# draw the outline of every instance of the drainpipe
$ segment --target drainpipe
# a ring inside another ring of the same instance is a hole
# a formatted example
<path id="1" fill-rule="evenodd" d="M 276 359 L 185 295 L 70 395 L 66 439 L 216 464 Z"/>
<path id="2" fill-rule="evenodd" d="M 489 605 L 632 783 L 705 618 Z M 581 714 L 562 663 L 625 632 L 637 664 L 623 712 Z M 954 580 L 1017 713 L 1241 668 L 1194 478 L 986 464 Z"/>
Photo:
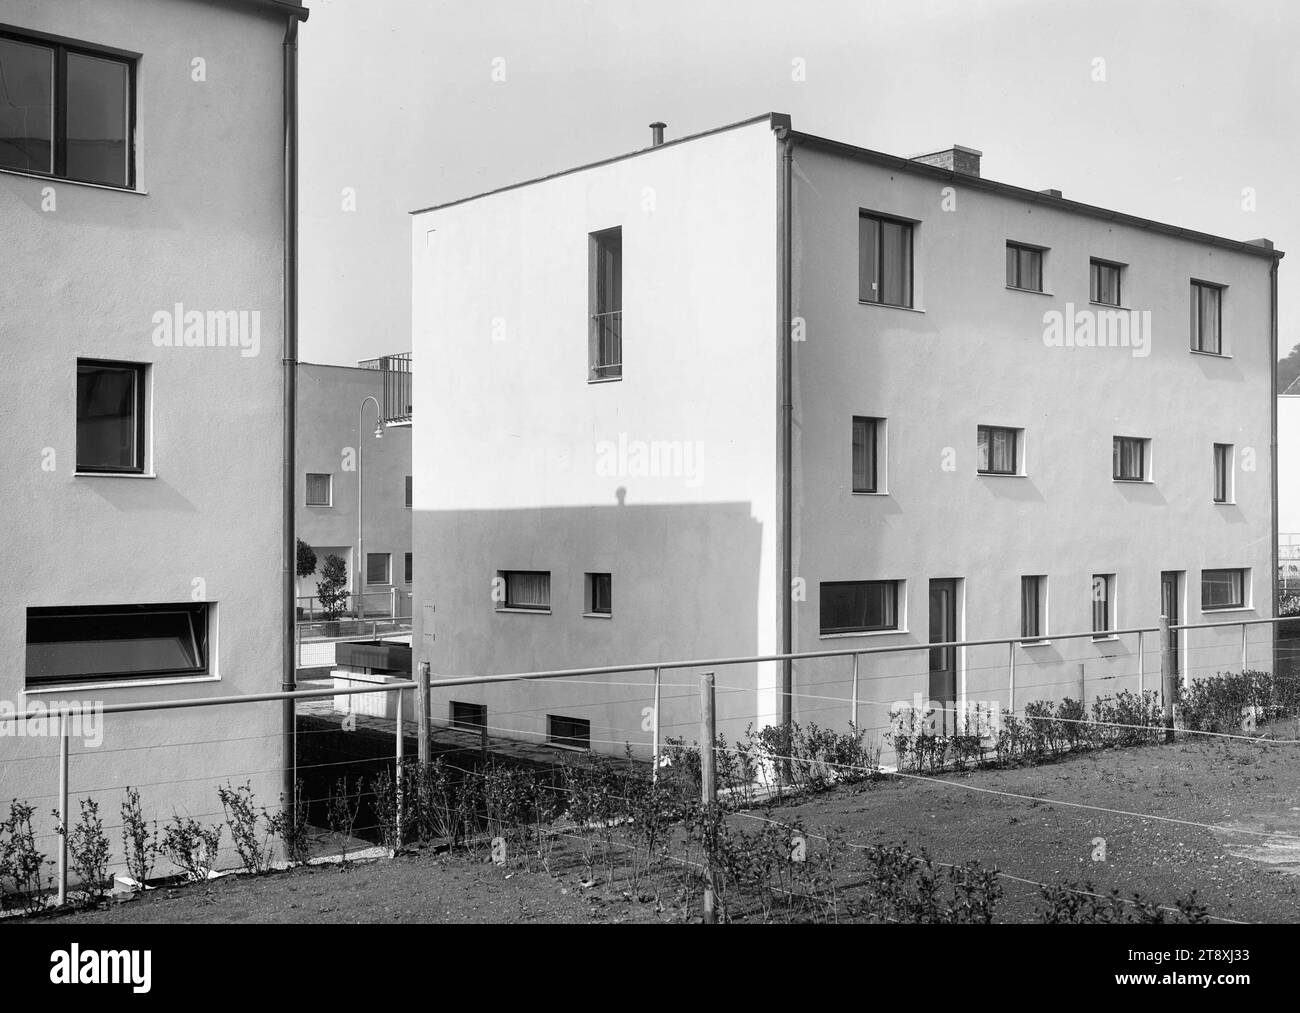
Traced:
<path id="1" fill-rule="evenodd" d="M 775 136 L 783 145 L 779 207 L 780 233 L 778 252 L 779 269 L 778 314 L 780 322 L 781 374 L 780 464 L 781 480 L 781 613 L 781 653 L 788 654 L 793 652 L 792 620 L 793 536 L 792 511 L 793 356 L 792 333 L 792 169 L 794 142 L 788 117 L 774 118 Z M 792 720 L 793 661 L 787 658 L 782 661 L 781 726 L 788 730 Z"/>
<path id="2" fill-rule="evenodd" d="M 1277 379 L 1278 347 L 1278 272 L 1280 255 L 1275 255 L 1270 266 L 1270 351 L 1271 389 L 1270 409 L 1271 413 L 1270 441 L 1271 493 L 1271 523 L 1272 535 L 1271 544 L 1270 599 L 1271 605 L 1270 616 L 1276 617 L 1278 613 L 1279 518 L 1278 497 L 1279 492 L 1278 475 L 1278 398 Z M 1278 629 L 1275 625 L 1273 629 L 1275 646 Z"/>
<path id="3" fill-rule="evenodd" d="M 284 298 L 283 315 L 284 341 L 282 361 L 283 370 L 282 577 L 282 602 L 284 610 L 281 691 L 290 692 L 296 688 L 296 533 L 295 528 L 296 406 L 298 340 L 297 244 L 298 224 L 298 148 L 297 43 L 299 20 L 306 20 L 307 11 L 289 14 L 283 44 L 283 138 L 284 142 L 283 221 L 283 286 Z M 296 766 L 295 701 L 286 698 L 282 703 L 283 782 L 284 804 L 292 807 L 296 789 Z"/>

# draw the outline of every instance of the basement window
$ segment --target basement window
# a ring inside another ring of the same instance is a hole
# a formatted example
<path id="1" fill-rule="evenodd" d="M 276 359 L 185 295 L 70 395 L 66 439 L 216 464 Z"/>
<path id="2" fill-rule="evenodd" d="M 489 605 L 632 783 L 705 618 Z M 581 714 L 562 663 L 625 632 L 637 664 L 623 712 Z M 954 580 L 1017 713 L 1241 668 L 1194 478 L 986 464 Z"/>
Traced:
<path id="1" fill-rule="evenodd" d="M 569 749 L 590 750 L 590 720 L 584 719 L 555 715 L 547 715 L 548 726 L 547 739 L 549 744 Z"/>
<path id="2" fill-rule="evenodd" d="M 487 709 L 485 704 L 473 703 L 452 700 L 450 704 L 450 723 L 453 728 L 474 731 L 480 731 L 486 727 L 487 721 Z"/>

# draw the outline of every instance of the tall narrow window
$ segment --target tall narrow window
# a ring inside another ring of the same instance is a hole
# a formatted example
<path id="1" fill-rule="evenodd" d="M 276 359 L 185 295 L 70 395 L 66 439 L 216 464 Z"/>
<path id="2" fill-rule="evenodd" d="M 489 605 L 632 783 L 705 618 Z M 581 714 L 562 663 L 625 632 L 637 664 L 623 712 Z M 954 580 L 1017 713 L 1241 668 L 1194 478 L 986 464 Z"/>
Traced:
<path id="1" fill-rule="evenodd" d="M 984 426 L 979 426 L 977 432 L 977 471 L 982 474 L 1005 475 L 1014 475 L 1018 473 L 1018 430 L 1009 428 Z"/>
<path id="2" fill-rule="evenodd" d="M 413 577 L 413 554 L 409 552 L 404 554 L 404 583 L 411 584 Z"/>
<path id="3" fill-rule="evenodd" d="M 77 360 L 76 431 L 77 471 L 87 473 L 143 473 L 145 458 L 145 365 L 91 360 Z"/>
<path id="4" fill-rule="evenodd" d="M 413 477 L 409 475 L 405 477 L 405 507 L 409 509 L 413 507 Z"/>
<path id="5" fill-rule="evenodd" d="M 1094 574 L 1092 578 L 1091 592 L 1092 614 L 1092 628 L 1095 636 L 1109 636 L 1113 627 L 1113 604 L 1114 574 Z"/>
<path id="6" fill-rule="evenodd" d="M 1022 576 L 1022 596 L 1021 601 L 1022 623 L 1022 639 L 1026 641 L 1042 640 L 1046 632 L 1046 577 L 1041 575 Z"/>
<path id="7" fill-rule="evenodd" d="M 589 294 L 589 380 L 617 379 L 622 377 L 622 351 L 621 310 L 622 298 L 621 227 L 590 234 L 589 241 L 590 275 Z"/>
<path id="8" fill-rule="evenodd" d="M 1192 281 L 1191 286 L 1191 346 L 1193 350 L 1214 354 L 1222 354 L 1221 311 L 1222 287 L 1208 283 Z"/>
<path id="9" fill-rule="evenodd" d="M 880 435 L 884 420 L 862 417 L 854 417 L 852 423 L 852 487 L 854 493 L 875 493 L 881 491 L 879 459 Z"/>
<path id="10" fill-rule="evenodd" d="M 306 505 L 328 507 L 332 502 L 332 475 L 327 473 L 307 473 L 306 478 Z"/>
<path id="11" fill-rule="evenodd" d="M 504 581 L 504 597 L 503 608 L 549 612 L 551 607 L 550 578 L 550 571 L 502 571 L 497 575 Z"/>
<path id="12" fill-rule="evenodd" d="M 612 615 L 612 576 L 608 573 L 593 573 L 586 573 L 586 614 L 594 616 L 607 616 Z"/>
<path id="13" fill-rule="evenodd" d="M 1008 287 L 1040 292 L 1043 288 L 1042 281 L 1042 269 L 1043 249 L 1009 242 L 1006 246 L 1006 283 Z"/>
<path id="14" fill-rule="evenodd" d="M 1113 480 L 1118 481 L 1147 481 L 1147 446 L 1148 440 L 1141 438 L 1115 436 L 1113 440 Z"/>
<path id="15" fill-rule="evenodd" d="M 1221 504 L 1232 503 L 1233 445 L 1214 444 L 1213 452 L 1214 458 L 1214 502 Z"/>
<path id="16" fill-rule="evenodd" d="M 26 622 L 26 685 L 204 674 L 209 671 L 209 603 L 27 608 Z"/>
<path id="17" fill-rule="evenodd" d="M 859 214 L 859 297 L 861 301 L 910 308 L 913 304 L 913 223 L 869 214 Z"/>
<path id="18" fill-rule="evenodd" d="M 135 95 L 135 61 L 132 57 L 88 46 L 60 43 L 4 32 L 0 34 L 0 167 L 109 186 L 127 187 L 134 186 L 134 159 L 132 147 Z"/>
<path id="19" fill-rule="evenodd" d="M 1121 305 L 1121 277 L 1122 265 L 1094 259 L 1090 263 L 1090 298 L 1092 302 L 1116 306 Z"/>

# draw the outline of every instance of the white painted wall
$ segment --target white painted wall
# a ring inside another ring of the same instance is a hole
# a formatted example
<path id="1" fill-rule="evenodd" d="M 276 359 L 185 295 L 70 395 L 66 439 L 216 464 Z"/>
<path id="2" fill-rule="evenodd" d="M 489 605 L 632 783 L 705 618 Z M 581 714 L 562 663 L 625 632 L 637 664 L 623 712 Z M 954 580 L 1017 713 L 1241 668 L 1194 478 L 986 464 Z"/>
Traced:
<path id="1" fill-rule="evenodd" d="M 414 445 L 416 598 L 438 610 L 416 629 L 416 660 L 430 660 L 435 677 L 659 659 L 758 654 L 776 648 L 776 160 L 772 133 L 765 121 L 413 217 L 415 395 Z M 546 713 L 590 718 L 598 747 L 621 753 L 625 741 L 644 751 L 651 738 L 641 710 L 652 702 L 644 674 L 563 687 L 531 685 L 453 693 L 456 699 L 488 702 L 490 725 L 544 734 Z M 623 228 L 623 380 L 592 384 L 587 381 L 588 234 L 615 226 Z M 628 441 L 671 441 L 703 447 L 695 473 L 661 477 L 598 473 L 598 445 Z M 719 686 L 752 688 L 762 679 L 762 694 L 719 692 L 719 708 L 729 735 L 775 712 L 771 671 L 718 670 Z M 499 569 L 551 570 L 553 610 L 547 615 L 496 612 L 491 583 Z M 698 736 L 697 690 L 665 689 L 664 735 Z M 613 573 L 613 619 L 583 617 L 584 573 Z M 674 673 L 668 683 L 695 686 L 695 673 Z M 445 716 L 447 703 L 435 700 L 435 717 Z"/>
<path id="2" fill-rule="evenodd" d="M 1279 531 L 1285 533 L 1300 533 L 1300 396 L 1292 395 L 1278 397 L 1278 411 Z"/>

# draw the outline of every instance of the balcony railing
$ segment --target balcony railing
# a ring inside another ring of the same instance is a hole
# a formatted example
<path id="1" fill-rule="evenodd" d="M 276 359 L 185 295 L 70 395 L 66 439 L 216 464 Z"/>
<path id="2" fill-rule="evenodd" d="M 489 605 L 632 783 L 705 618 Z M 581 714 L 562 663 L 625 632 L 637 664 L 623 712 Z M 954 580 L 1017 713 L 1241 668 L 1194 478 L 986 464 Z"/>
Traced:
<path id="1" fill-rule="evenodd" d="M 380 402 L 383 418 L 386 425 L 410 425 L 412 421 L 412 401 L 413 397 L 411 363 L 411 353 L 401 353 L 358 362 L 358 367 L 377 370 L 382 373 Z"/>
<path id="2" fill-rule="evenodd" d="M 590 322 L 590 357 L 589 380 L 620 378 L 622 374 L 621 310 L 592 314 Z"/>

